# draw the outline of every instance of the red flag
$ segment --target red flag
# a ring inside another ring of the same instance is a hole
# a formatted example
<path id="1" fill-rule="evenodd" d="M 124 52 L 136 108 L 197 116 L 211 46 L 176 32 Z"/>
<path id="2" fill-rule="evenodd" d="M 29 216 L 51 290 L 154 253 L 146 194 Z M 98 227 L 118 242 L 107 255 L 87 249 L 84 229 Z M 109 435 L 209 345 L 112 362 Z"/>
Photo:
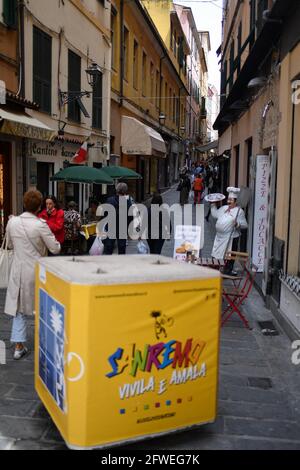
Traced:
<path id="1" fill-rule="evenodd" d="M 71 163 L 80 164 L 82 164 L 86 162 L 88 158 L 88 145 L 87 141 L 85 141 L 78 151 L 77 151 L 72 160 Z"/>

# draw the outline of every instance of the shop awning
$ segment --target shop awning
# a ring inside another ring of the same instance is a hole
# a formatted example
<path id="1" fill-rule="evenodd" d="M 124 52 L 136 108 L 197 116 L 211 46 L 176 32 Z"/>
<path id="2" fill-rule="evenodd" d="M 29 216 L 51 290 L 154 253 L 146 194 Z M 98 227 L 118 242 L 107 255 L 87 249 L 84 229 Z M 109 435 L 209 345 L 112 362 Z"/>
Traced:
<path id="1" fill-rule="evenodd" d="M 204 153 L 208 151 L 213 150 L 218 148 L 218 140 L 216 141 L 214 141 L 196 148 L 197 151 L 201 153 Z"/>
<path id="2" fill-rule="evenodd" d="M 161 135 L 152 128 L 144 124 L 135 118 L 124 116 L 122 118 L 122 127 L 121 144 L 123 153 L 129 155 L 137 155 L 152 156 L 164 158 L 166 157 L 166 145 Z"/>
<path id="3" fill-rule="evenodd" d="M 24 112 L 10 111 L 0 108 L 0 132 L 7 134 L 25 138 L 42 140 L 47 141 L 51 141 L 56 136 L 56 132 L 37 119 L 32 117 Z"/>

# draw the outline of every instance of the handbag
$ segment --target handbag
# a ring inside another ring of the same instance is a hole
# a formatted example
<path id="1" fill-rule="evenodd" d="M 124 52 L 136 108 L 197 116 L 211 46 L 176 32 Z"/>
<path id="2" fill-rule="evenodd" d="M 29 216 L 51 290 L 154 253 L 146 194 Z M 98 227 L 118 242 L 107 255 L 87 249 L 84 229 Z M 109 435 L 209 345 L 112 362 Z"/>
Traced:
<path id="1" fill-rule="evenodd" d="M 100 237 L 96 237 L 94 242 L 89 252 L 89 255 L 92 256 L 99 256 L 103 255 L 104 251 L 104 245 L 101 238 Z"/>
<path id="2" fill-rule="evenodd" d="M 137 253 L 141 255 L 144 255 L 149 254 L 149 249 L 145 242 L 144 242 L 141 240 L 140 240 L 137 245 Z"/>
<path id="3" fill-rule="evenodd" d="M 5 235 L 2 245 L 0 249 L 0 289 L 4 289 L 8 287 L 9 280 L 11 267 L 13 259 L 13 252 L 12 250 L 8 250 L 8 244 L 7 235 Z"/>
<path id="4" fill-rule="evenodd" d="M 180 181 L 177 187 L 176 191 L 181 191 L 183 189 L 183 185 L 182 181 Z"/>

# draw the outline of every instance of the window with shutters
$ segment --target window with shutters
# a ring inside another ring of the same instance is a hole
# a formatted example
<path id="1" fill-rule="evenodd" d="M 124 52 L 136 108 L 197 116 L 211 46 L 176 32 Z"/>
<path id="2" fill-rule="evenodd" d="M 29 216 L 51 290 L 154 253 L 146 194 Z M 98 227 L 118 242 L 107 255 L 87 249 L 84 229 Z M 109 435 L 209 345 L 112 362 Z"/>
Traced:
<path id="1" fill-rule="evenodd" d="M 160 103 L 160 76 L 159 71 L 156 71 L 156 105 L 157 109 L 159 109 Z"/>
<path id="2" fill-rule="evenodd" d="M 136 40 L 134 40 L 133 53 L 133 85 L 135 89 L 138 89 L 138 84 L 139 80 L 138 73 L 138 55 L 139 49 L 138 44 Z"/>
<path id="3" fill-rule="evenodd" d="M 93 108 L 92 127 L 98 129 L 102 129 L 102 111 L 103 89 L 103 77 L 102 73 L 99 72 L 97 78 L 96 83 L 93 90 Z"/>
<path id="4" fill-rule="evenodd" d="M 5 24 L 9 27 L 15 29 L 17 28 L 17 21 L 18 15 L 17 0 L 3 0 L 3 19 Z"/>
<path id="5" fill-rule="evenodd" d="M 142 57 L 142 95 L 145 97 L 147 94 L 147 56 L 145 52 L 143 52 Z"/>
<path id="6" fill-rule="evenodd" d="M 239 24 L 239 25 L 237 43 L 238 41 L 238 52 L 236 68 L 237 68 L 237 72 L 239 75 L 241 68 L 241 59 L 242 41 L 242 23 Z"/>
<path id="7" fill-rule="evenodd" d="M 34 26 L 33 29 L 33 101 L 39 104 L 41 110 L 51 114 L 51 100 L 52 92 L 51 94 L 52 66 L 52 38 L 46 33 Z"/>
<path id="8" fill-rule="evenodd" d="M 235 48 L 235 44 L 234 39 L 231 44 L 230 55 L 230 68 L 229 85 L 229 92 L 232 89 L 234 81 L 234 64 Z"/>
<path id="9" fill-rule="evenodd" d="M 69 50 L 68 55 L 68 91 L 70 94 L 71 101 L 69 102 L 68 109 L 68 117 L 69 119 L 79 123 L 80 121 L 80 108 L 76 99 L 72 99 L 72 96 L 74 96 L 74 92 L 81 92 L 81 57 L 74 53 L 73 51 Z"/>
<path id="10" fill-rule="evenodd" d="M 124 77 L 128 82 L 128 76 L 129 70 L 128 63 L 129 65 L 129 60 L 128 56 L 129 52 L 129 32 L 127 28 L 125 26 L 124 28 L 124 41 L 123 45 L 124 49 Z"/>

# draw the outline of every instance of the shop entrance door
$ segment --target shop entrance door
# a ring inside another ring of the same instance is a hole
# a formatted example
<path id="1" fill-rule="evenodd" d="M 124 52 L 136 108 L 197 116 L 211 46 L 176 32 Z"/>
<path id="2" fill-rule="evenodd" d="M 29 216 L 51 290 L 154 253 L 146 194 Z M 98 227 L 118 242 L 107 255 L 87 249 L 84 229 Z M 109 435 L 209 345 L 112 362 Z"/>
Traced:
<path id="1" fill-rule="evenodd" d="M 50 177 L 53 176 L 54 165 L 53 163 L 41 162 L 37 162 L 37 189 L 42 193 L 43 197 L 45 197 L 50 194 L 53 194 L 53 184 L 50 180 Z"/>

